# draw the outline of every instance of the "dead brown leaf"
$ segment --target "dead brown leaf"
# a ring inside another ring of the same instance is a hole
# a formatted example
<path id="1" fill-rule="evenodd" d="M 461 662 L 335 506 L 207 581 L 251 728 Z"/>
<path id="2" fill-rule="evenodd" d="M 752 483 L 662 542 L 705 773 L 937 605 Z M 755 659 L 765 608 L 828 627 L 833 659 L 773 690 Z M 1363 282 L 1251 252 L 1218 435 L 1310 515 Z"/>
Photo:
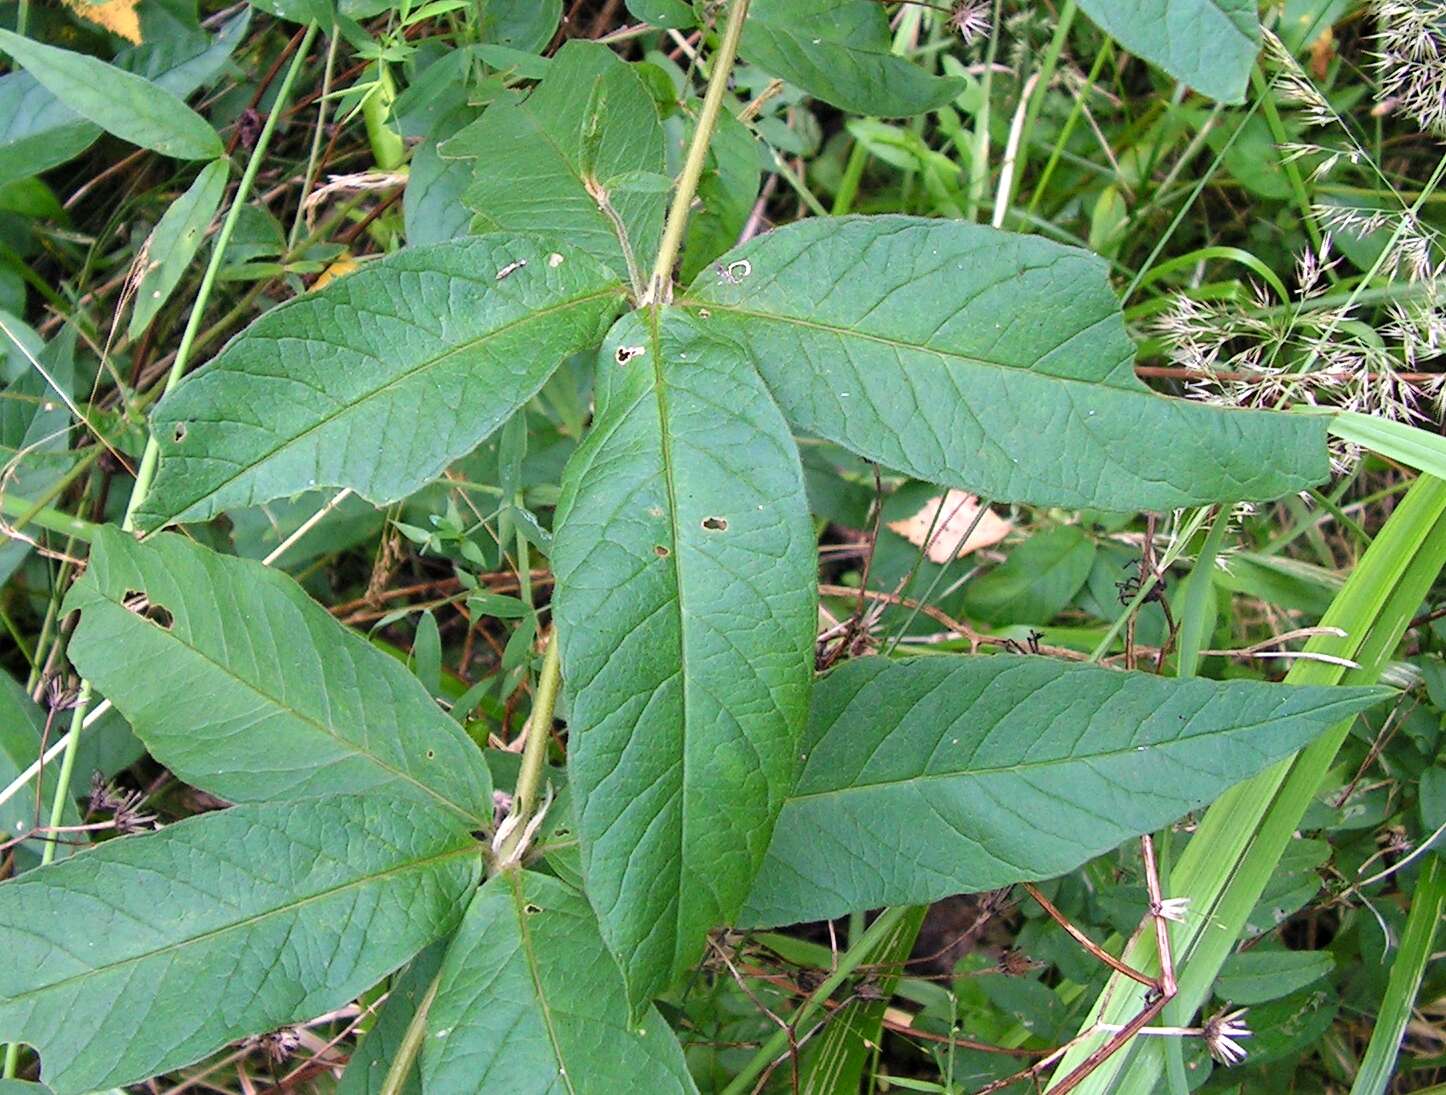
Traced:
<path id="1" fill-rule="evenodd" d="M 944 495 L 930 498 L 919 511 L 907 519 L 890 522 L 888 528 L 918 546 L 925 547 L 926 558 L 939 565 L 995 544 L 1004 539 L 1013 528 L 1012 523 L 986 508 L 981 517 L 978 497 L 952 488 Z M 932 527 L 934 534 L 929 543 L 924 545 Z"/>

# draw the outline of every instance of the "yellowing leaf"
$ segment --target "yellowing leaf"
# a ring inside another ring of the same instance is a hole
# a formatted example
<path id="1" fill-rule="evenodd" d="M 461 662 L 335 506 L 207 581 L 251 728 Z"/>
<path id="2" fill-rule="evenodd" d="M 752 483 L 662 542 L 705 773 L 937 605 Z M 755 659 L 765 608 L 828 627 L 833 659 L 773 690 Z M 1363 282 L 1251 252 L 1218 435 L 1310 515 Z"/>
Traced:
<path id="1" fill-rule="evenodd" d="M 348 254 L 343 254 L 323 270 L 316 280 L 312 287 L 312 291 L 319 290 L 336 279 L 343 277 L 357 269 L 359 265 L 357 261 Z"/>
<path id="2" fill-rule="evenodd" d="M 986 508 L 981 516 L 978 496 L 952 488 L 945 495 L 931 497 L 919 511 L 907 519 L 890 522 L 888 528 L 917 546 L 924 547 L 926 556 L 931 562 L 940 565 L 1000 542 L 1013 528 L 1012 523 Z"/>
<path id="3" fill-rule="evenodd" d="M 141 44 L 142 38 L 138 16 L 136 12 L 137 0 L 103 0 L 94 4 L 86 0 L 65 0 L 66 4 L 74 13 L 135 44 Z"/>

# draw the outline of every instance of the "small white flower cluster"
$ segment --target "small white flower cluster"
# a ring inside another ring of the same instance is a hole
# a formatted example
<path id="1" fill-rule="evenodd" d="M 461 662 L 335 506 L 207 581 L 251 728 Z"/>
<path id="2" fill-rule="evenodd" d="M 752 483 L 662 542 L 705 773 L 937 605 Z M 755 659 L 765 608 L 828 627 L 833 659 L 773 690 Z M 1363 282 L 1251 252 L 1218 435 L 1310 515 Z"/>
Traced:
<path id="1" fill-rule="evenodd" d="M 1401 292 L 1384 306 L 1385 319 L 1371 322 L 1361 301 L 1339 303 L 1332 297 L 1329 276 L 1340 260 L 1331 255 L 1331 236 L 1299 257 L 1295 272 L 1298 298 L 1280 305 L 1255 286 L 1253 301 L 1198 301 L 1182 293 L 1152 325 L 1167 347 L 1172 364 L 1191 370 L 1187 391 L 1194 398 L 1221 406 L 1276 407 L 1291 402 L 1331 405 L 1392 420 L 1440 424 L 1446 413 L 1446 374 L 1433 371 L 1446 346 L 1446 260 L 1440 260 L 1441 245 L 1408 211 L 1395 214 L 1335 208 L 1317 210 L 1324 225 L 1333 231 L 1394 227 L 1379 270 L 1396 275 Z M 1347 470 L 1360 455 L 1357 448 L 1333 440 L 1336 470 Z"/>
<path id="2" fill-rule="evenodd" d="M 1446 136 L 1446 4 L 1427 0 L 1375 0 L 1374 11 L 1377 27 L 1375 65 L 1382 107 L 1408 114 L 1427 132 Z"/>

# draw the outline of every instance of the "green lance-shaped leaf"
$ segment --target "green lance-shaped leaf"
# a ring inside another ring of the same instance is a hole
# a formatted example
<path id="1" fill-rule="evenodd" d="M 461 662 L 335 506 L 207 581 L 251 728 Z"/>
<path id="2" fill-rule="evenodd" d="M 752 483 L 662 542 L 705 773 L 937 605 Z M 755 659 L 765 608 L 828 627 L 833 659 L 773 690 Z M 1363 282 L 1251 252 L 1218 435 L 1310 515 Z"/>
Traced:
<path id="1" fill-rule="evenodd" d="M 1212 501 L 1273 498 L 1328 478 L 1324 422 L 1302 423 L 1303 416 L 1220 408 L 1154 395 L 1132 372 L 1134 352 L 1100 258 L 1049 241 L 951 221 L 882 216 L 806 219 L 730 251 L 693 283 L 685 303 L 747 349 L 792 425 L 923 480 L 970 489 L 996 500 L 1119 510 L 1164 510 Z"/>
<path id="2" fill-rule="evenodd" d="M 166 155 L 182 159 L 213 159 L 224 154 L 223 145 L 213 128 L 173 93 L 152 82 L 96 58 L 40 43 L 0 28 L 0 47 L 67 107 L 119 138 Z"/>
<path id="3" fill-rule="evenodd" d="M 541 53 L 556 34 L 562 15 L 562 0 L 489 0 L 483 10 L 481 22 L 481 37 L 483 41 L 530 53 Z"/>
<path id="4" fill-rule="evenodd" d="M 1064 873 L 1132 836 L 1157 829 L 1299 748 L 1334 723 L 1391 694 L 1380 688 L 1299 688 L 1256 682 L 1165 678 L 1037 657 L 1004 655 L 851 660 L 817 685 L 799 781 L 785 807 L 741 923 L 756 926 L 821 919 L 889 904 L 916 904 Z"/>
<path id="5" fill-rule="evenodd" d="M 546 79 L 526 99 L 508 95 L 495 101 L 479 119 L 441 146 L 445 158 L 476 158 L 476 176 L 462 198 L 477 214 L 476 224 L 485 229 L 537 233 L 568 240 L 609 266 L 618 276 L 626 278 L 658 250 L 667 194 L 622 188 L 603 196 L 617 220 L 610 217 L 598 197 L 605 181 L 634 172 L 665 172 L 665 142 L 654 99 L 635 70 L 603 45 L 571 40 L 551 60 Z"/>
<path id="6" fill-rule="evenodd" d="M 142 279 L 136 290 L 135 303 L 128 329 L 131 339 L 138 338 L 169 298 L 205 239 L 206 229 L 215 215 L 225 192 L 229 169 L 229 162 L 221 158 L 203 168 L 186 192 L 168 207 L 143 246 Z"/>
<path id="7" fill-rule="evenodd" d="M 1225 102 L 1241 102 L 1262 41 L 1256 0 L 1080 0 L 1080 8 L 1100 27 L 1131 51 L 1199 92 Z"/>
<path id="8" fill-rule="evenodd" d="M 103 129 L 71 109 L 30 74 L 22 70 L 0 77 L 0 186 L 40 173 L 79 155 L 99 137 Z M 249 7 L 228 22 L 213 41 L 199 32 L 178 35 L 174 38 L 123 50 L 116 56 L 115 63 L 182 98 L 216 77 L 250 26 Z"/>
<path id="9" fill-rule="evenodd" d="M 86 573 L 64 603 L 67 611 L 79 609 L 82 616 L 68 648 L 73 663 L 128 719 L 153 756 L 183 780 L 231 801 L 283 801 L 336 793 L 382 793 L 390 800 L 417 800 L 450 812 L 473 827 L 491 823 L 491 779 L 480 752 L 457 724 L 444 714 L 405 667 L 338 623 L 288 576 L 255 562 L 222 555 L 180 536 L 165 533 L 143 543 L 109 526 L 98 530 Z M 138 612 L 137 593 L 166 616 Z"/>
<path id="10" fill-rule="evenodd" d="M 889 117 L 914 115 L 947 104 L 964 89 L 963 80 L 933 76 L 918 66 L 892 53 L 886 9 L 872 0 L 754 0 L 739 48 L 745 59 L 798 86 L 814 96 L 852 113 Z"/>
<path id="11" fill-rule="evenodd" d="M 815 551 L 797 452 L 784 420 L 750 365 L 727 343 L 711 337 L 680 313 L 670 310 L 627 316 L 611 332 L 598 358 L 598 409 L 594 426 L 566 469 L 553 561 L 558 581 L 556 608 L 570 708 L 569 776 L 576 803 L 588 895 L 598 912 L 602 936 L 621 962 L 635 1006 L 670 985 L 700 957 L 707 930 L 734 919 L 761 861 L 774 819 L 791 784 L 812 674 Z"/>
<path id="12" fill-rule="evenodd" d="M 342 1005 L 454 926 L 481 867 L 477 844 L 457 820 L 431 807 L 372 796 L 341 796 L 302 803 L 242 806 L 180 822 L 157 833 L 114 840 L 0 886 L 0 936 L 7 940 L 4 977 L 0 979 L 0 1039 L 23 1041 L 39 1049 L 44 1081 L 62 1095 L 130 1084 L 199 1059 L 232 1040 L 315 1016 Z"/>
<path id="13" fill-rule="evenodd" d="M 686 0 L 625 0 L 625 5 L 630 14 L 639 20 L 658 27 L 686 30 L 696 25 L 695 13 Z"/>
<path id="14" fill-rule="evenodd" d="M 1085 584 L 1095 563 L 1097 547 L 1079 526 L 1065 525 L 1038 532 L 1012 550 L 1002 565 L 968 582 L 965 588 L 965 607 L 971 617 L 993 623 L 1046 623 L 1066 607 Z"/>
<path id="15" fill-rule="evenodd" d="M 584 897 L 555 878 L 512 869 L 488 881 L 474 897 L 443 963 L 437 996 L 430 1011 L 421 1062 L 423 1090 L 430 1092 L 493 1091 L 611 1095 L 625 1090 L 660 1094 L 696 1091 L 676 1038 L 656 1009 L 648 1007 L 639 1021 L 632 1021 L 622 975 L 600 937 L 595 916 Z"/>
<path id="16" fill-rule="evenodd" d="M 318 486 L 348 487 L 376 503 L 405 497 L 477 445 L 538 391 L 565 357 L 595 344 L 622 302 L 622 284 L 580 250 L 507 235 L 491 235 L 404 250 L 264 315 L 158 405 L 151 424 L 162 454 L 158 476 L 137 521 L 145 529 L 178 520 L 198 520 Z"/>

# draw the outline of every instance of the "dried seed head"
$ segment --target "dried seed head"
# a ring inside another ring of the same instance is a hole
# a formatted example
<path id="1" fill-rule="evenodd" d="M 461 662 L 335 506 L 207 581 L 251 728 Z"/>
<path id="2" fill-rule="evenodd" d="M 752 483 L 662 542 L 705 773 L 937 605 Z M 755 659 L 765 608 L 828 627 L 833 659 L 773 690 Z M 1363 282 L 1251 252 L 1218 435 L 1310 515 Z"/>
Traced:
<path id="1" fill-rule="evenodd" d="M 295 1027 L 284 1027 L 274 1031 L 249 1037 L 242 1042 L 243 1048 L 250 1050 L 261 1050 L 272 1064 L 281 1064 L 290 1058 L 300 1046 L 302 1041 L 300 1030 Z"/>
<path id="2" fill-rule="evenodd" d="M 951 29 L 960 36 L 966 45 L 989 35 L 991 28 L 990 9 L 987 0 L 957 0 L 953 7 L 948 22 Z"/>
<path id="3" fill-rule="evenodd" d="M 102 812 L 107 812 L 115 808 L 118 800 L 114 787 L 108 782 L 101 771 L 97 770 L 92 772 L 90 786 L 87 812 L 91 814 Z"/>
<path id="4" fill-rule="evenodd" d="M 90 813 L 110 812 L 116 833 L 123 835 L 155 827 L 156 816 L 140 812 L 146 797 L 143 791 L 123 791 L 114 784 L 106 782 L 102 774 L 97 771 L 92 776 L 88 805 Z"/>
<path id="5" fill-rule="evenodd" d="M 1010 948 L 1001 954 L 998 963 L 998 969 L 1006 975 L 1018 977 L 1026 975 L 1040 968 L 1043 964 L 1031 958 L 1027 953 L 1014 948 Z"/>
<path id="6" fill-rule="evenodd" d="M 1250 1037 L 1252 1033 L 1243 1021 L 1247 1009 L 1238 1009 L 1233 1011 L 1218 1013 L 1205 1023 L 1204 1032 L 1207 1048 L 1214 1059 L 1228 1066 L 1238 1065 L 1246 1059 L 1247 1053 L 1237 1040 Z"/>

